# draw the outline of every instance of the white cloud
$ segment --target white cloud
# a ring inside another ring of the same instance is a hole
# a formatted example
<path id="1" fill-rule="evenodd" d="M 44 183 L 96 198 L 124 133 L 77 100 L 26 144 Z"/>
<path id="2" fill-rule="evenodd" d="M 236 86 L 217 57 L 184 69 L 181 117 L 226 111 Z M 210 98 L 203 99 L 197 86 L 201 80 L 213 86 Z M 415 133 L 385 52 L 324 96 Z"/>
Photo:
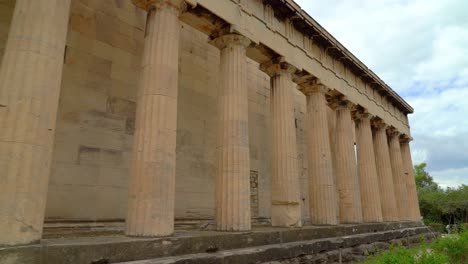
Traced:
<path id="1" fill-rule="evenodd" d="M 368 66 L 376 72 L 388 83 L 401 92 L 410 87 L 415 78 L 415 70 L 419 65 L 432 57 L 434 40 L 438 38 L 443 41 L 448 36 L 456 36 L 458 32 L 446 32 L 447 28 L 467 29 L 468 25 L 468 17 L 465 12 L 468 8 L 468 1 L 460 0 L 447 0 L 443 1 L 433 0 L 378 0 L 335 0 L 329 1 L 307 0 L 298 0 L 297 2 L 351 51 Z M 464 57 L 451 54 L 455 57 Z"/>
<path id="2" fill-rule="evenodd" d="M 466 176 L 467 174 L 468 176 L 468 168 L 463 168 L 459 169 L 451 169 L 438 171 L 434 171 L 432 172 L 432 176 L 439 180 L 437 181 L 443 188 L 450 187 L 456 187 L 462 184 L 468 185 L 468 180 Z M 445 176 L 447 175 L 451 175 L 449 177 Z"/>
<path id="3" fill-rule="evenodd" d="M 426 161 L 428 157 L 428 152 L 426 149 L 422 149 L 416 148 L 413 147 L 412 152 L 412 159 L 414 164 L 419 164 Z"/>
<path id="4" fill-rule="evenodd" d="M 455 76 L 468 79 L 466 74 L 468 70 L 468 56 L 466 55 L 468 44 L 468 26 L 463 27 L 459 26 L 450 26 L 448 27 L 437 27 L 435 31 L 436 35 L 431 48 L 431 57 L 427 60 L 420 62 L 415 69 L 416 72 L 415 79 L 423 80 L 427 79 L 432 80 L 449 79 Z"/>
<path id="5" fill-rule="evenodd" d="M 410 117 L 413 138 L 412 153 L 415 163 L 427 162 L 429 171 L 437 181 L 444 185 L 451 186 L 468 182 L 468 97 L 468 14 L 468 1 L 462 0 L 336 0 L 325 1 L 313 0 L 296 0 L 296 2 L 361 60 L 410 103 L 416 110 Z"/>

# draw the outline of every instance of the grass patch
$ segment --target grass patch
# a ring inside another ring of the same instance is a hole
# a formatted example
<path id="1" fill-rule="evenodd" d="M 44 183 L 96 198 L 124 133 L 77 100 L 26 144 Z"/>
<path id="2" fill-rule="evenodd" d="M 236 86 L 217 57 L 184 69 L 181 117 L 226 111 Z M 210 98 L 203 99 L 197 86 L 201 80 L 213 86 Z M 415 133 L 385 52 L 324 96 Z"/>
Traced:
<path id="1" fill-rule="evenodd" d="M 420 246 L 408 249 L 400 244 L 391 246 L 388 251 L 378 253 L 377 255 L 371 257 L 363 263 L 368 264 L 450 264 L 454 263 L 464 264 L 468 264 L 468 230 L 461 233 L 436 239 L 431 245 L 427 245 L 425 239 Z"/>

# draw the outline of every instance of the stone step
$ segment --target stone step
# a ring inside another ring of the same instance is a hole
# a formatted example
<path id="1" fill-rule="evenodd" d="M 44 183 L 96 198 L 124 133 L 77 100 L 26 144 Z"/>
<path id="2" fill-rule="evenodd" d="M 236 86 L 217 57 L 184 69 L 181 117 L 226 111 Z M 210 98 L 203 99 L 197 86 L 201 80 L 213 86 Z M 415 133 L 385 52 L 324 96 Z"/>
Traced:
<path id="1" fill-rule="evenodd" d="M 317 263 L 314 261 L 328 261 L 319 263 L 337 263 L 357 261 L 365 259 L 365 256 L 372 254 L 380 250 L 385 250 L 393 243 L 401 243 L 405 245 L 415 244 L 420 242 L 423 235 L 428 241 L 434 238 L 427 228 L 419 227 L 400 230 L 361 234 L 355 235 L 311 240 L 305 241 L 299 241 L 236 249 L 216 251 L 200 253 L 149 259 L 136 261 L 120 262 L 120 264 L 213 264 L 240 263 L 244 264 L 253 263 L 266 263 L 272 261 L 276 263 L 297 263 L 292 260 L 298 259 L 300 263 Z"/>
<path id="2" fill-rule="evenodd" d="M 401 232 L 410 236 L 425 232 L 426 228 L 421 222 L 388 222 L 384 223 L 374 223 L 332 226 L 306 226 L 296 229 L 265 227 L 257 227 L 248 232 L 223 232 L 192 230 L 178 230 L 174 235 L 167 237 L 152 238 L 130 237 L 122 235 L 105 235 L 70 237 L 70 233 L 65 237 L 43 239 L 37 244 L 0 248 L 0 263 L 9 263 L 5 261 L 14 258 L 20 263 L 51 264 L 74 263 L 80 264 L 111 263 L 159 258 L 216 252 L 290 243 L 301 241 L 308 241 L 336 237 L 354 236 L 360 234 L 370 234 L 374 236 L 378 236 L 380 240 L 394 239 L 394 236 L 401 236 Z"/>

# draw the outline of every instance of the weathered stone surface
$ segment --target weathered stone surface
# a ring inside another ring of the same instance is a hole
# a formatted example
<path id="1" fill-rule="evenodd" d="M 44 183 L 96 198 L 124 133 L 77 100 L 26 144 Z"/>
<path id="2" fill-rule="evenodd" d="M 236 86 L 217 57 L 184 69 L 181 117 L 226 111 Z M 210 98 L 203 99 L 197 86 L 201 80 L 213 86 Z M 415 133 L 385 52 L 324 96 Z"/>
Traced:
<path id="1" fill-rule="evenodd" d="M 380 121 L 374 122 L 373 139 L 375 157 L 378 179 L 379 189 L 381 201 L 382 215 L 384 221 L 396 221 L 399 219 L 396 199 L 395 195 L 390 157 L 386 129 L 386 125 Z"/>
<path id="2" fill-rule="evenodd" d="M 175 188 L 176 162 L 176 138 L 178 89 L 179 35 L 180 22 L 178 17 L 180 10 L 172 5 L 168 5 L 148 12 L 145 42 L 141 67 L 140 84 L 137 97 L 137 103 L 135 133 L 133 147 L 131 172 L 128 191 L 128 210 L 126 220 L 126 234 L 136 236 L 164 236 L 172 234 L 174 229 Z"/>
<path id="3" fill-rule="evenodd" d="M 212 43 L 221 50 L 220 69 L 220 84 L 218 102 L 217 156 L 218 162 L 216 182 L 216 229 L 224 231 L 241 231 L 250 230 L 251 226 L 250 207 L 250 161 L 248 119 L 247 61 L 246 52 L 246 47 L 250 44 L 250 40 L 242 36 L 234 34 L 228 34 L 215 39 Z"/>
<path id="4" fill-rule="evenodd" d="M 39 240 L 41 237 L 45 211 L 55 132 L 63 65 L 63 58 L 67 33 L 67 24 L 71 0 L 41 0 L 35 1 L 17 0 L 0 67 L 0 205 L 0 245 L 26 244 Z"/>
<path id="5" fill-rule="evenodd" d="M 209 220 L 215 215 L 215 193 L 218 201 L 217 219 L 222 230 L 249 230 L 252 215 L 259 218 L 252 221 L 268 221 L 273 214 L 273 225 L 299 226 L 303 220 L 319 224 L 337 224 L 340 214 L 345 222 L 360 222 L 359 190 L 364 208 L 364 221 L 379 221 L 375 182 L 369 177 L 376 174 L 372 168 L 357 166 L 363 182 L 358 186 L 352 143 L 357 142 L 358 152 L 373 156 L 371 143 L 363 144 L 371 138 L 353 130 L 348 121 L 349 109 L 333 111 L 325 105 L 325 101 L 334 98 L 344 99 L 385 121 L 406 138 L 410 135 L 407 115 L 413 109 L 322 29 L 294 5 L 285 5 L 284 1 L 271 2 L 247 0 L 238 5 L 230 0 L 209 1 L 198 0 L 77 1 L 72 4 L 65 50 L 63 51 L 68 13 L 58 4 L 49 9 L 45 7 L 56 0 L 39 0 L 27 7 L 24 1 L 7 0 L 0 3 L 0 51 L 3 61 L 0 79 L 0 115 L 3 131 L 0 136 L 6 146 L 0 149 L 0 157 L 6 157 L 7 187 L 0 195 L 0 209 L 10 206 L 21 221 L 22 228 L 40 238 L 46 194 L 47 170 L 52 167 L 47 202 L 47 218 L 54 221 L 67 220 L 81 221 L 122 220 L 128 208 L 127 233 L 133 235 L 167 235 L 172 232 L 174 217 Z M 297 232 L 279 233 L 280 238 L 294 241 L 295 237 L 328 237 L 343 234 L 353 235 L 374 228 L 366 225 L 316 231 L 312 234 Z M 280 57 L 293 69 L 286 78 L 273 78 L 271 90 L 268 76 L 258 69 L 259 64 Z M 276 93 L 290 82 L 320 84 L 324 91 L 305 97 L 293 88 L 289 94 Z M 317 34 L 325 36 L 325 44 L 346 60 L 337 60 L 311 39 L 306 29 L 312 24 Z M 29 14 L 22 24 L 9 19 L 15 3 Z M 399 180 L 397 192 L 406 185 L 410 205 L 414 196 L 411 176 Z M 401 153 L 403 173 L 411 169 L 409 151 L 402 145 Z M 9 23 L 17 48 L 4 44 Z M 338 242 L 324 241 L 314 246 L 316 250 L 335 248 Z M 351 71 L 357 67 L 367 72 L 368 78 L 360 79 Z M 30 34 L 28 28 L 50 27 L 44 34 Z M 44 150 L 21 150 L 17 143 L 38 146 Z M 363 243 L 368 239 L 359 236 L 346 242 L 351 245 Z M 304 122 L 306 103 L 311 117 L 314 122 Z M 403 219 L 418 219 L 411 209 Z M 221 52 L 208 44 L 207 35 L 220 48 Z M 275 8 L 289 14 L 278 19 Z M 304 138 L 307 132 L 311 143 L 308 150 Z M 386 234 L 374 234 L 371 239 L 382 239 Z M 296 249 L 291 246 L 285 254 L 294 255 Z M 216 252 L 218 245 L 211 245 L 206 250 Z M 26 115 L 32 126 L 23 126 Z M 58 113 L 56 118 L 60 81 L 61 85 Z M 390 100 L 377 91 L 387 91 Z M 33 175 L 40 183 L 31 185 Z M 253 170 L 256 176 L 254 180 L 248 176 Z M 336 184 L 339 188 L 341 198 L 337 198 Z M 24 163 L 9 162 L 11 157 Z M 18 67 L 4 67 L 8 62 Z M 11 56 L 13 50 L 22 56 Z M 6 214 L 0 211 L 0 222 Z M 301 174 L 300 188 L 296 179 Z M 279 201 L 272 209 L 271 201 Z M 70 1 L 61 1 L 68 8 Z M 137 9 L 135 3 L 147 10 Z M 341 211 L 336 201 L 341 200 Z M 44 64 L 44 58 L 53 59 Z M 43 16 L 45 9 L 50 16 Z M 369 85 L 369 78 L 376 82 Z M 32 86 L 41 88 L 39 93 Z M 193 6 L 185 10 L 185 4 Z"/>
<path id="6" fill-rule="evenodd" d="M 370 119 L 373 117 L 366 113 L 358 113 L 356 121 L 356 144 L 357 162 L 361 200 L 363 218 L 363 222 L 383 222 L 381 200 L 376 166 Z"/>
<path id="7" fill-rule="evenodd" d="M 333 171 L 333 161 L 331 155 L 331 150 L 327 116 L 327 108 L 325 96 L 326 88 L 319 84 L 304 84 L 300 89 L 305 93 L 307 102 L 307 128 L 309 176 L 309 211 L 312 224 L 319 225 L 337 225 L 337 200 L 338 200 Z"/>
<path id="8" fill-rule="evenodd" d="M 402 161 L 402 157 L 400 147 L 399 137 L 399 133 L 393 129 L 388 130 L 389 150 L 392 169 L 392 175 L 394 188 L 398 211 L 399 221 L 410 219 L 408 203 L 409 202 L 406 182 L 406 178 L 404 174 L 404 170 Z"/>
<path id="9" fill-rule="evenodd" d="M 72 238 L 43 239 L 41 244 L 18 247 L 0 248 L 0 264 L 5 259 L 15 256 L 25 259 L 34 259 L 30 263 L 44 264 L 67 263 L 78 263 L 88 264 L 92 261 L 108 260 L 112 263 L 117 262 L 158 258 L 157 261 L 162 261 L 167 258 L 184 259 L 198 258 L 219 261 L 229 259 L 234 259 L 246 262 L 232 262 L 237 263 L 263 262 L 325 252 L 354 247 L 369 243 L 380 242 L 409 237 L 427 233 L 428 229 L 417 222 L 398 222 L 396 223 L 385 223 L 313 227 L 305 227 L 295 230 L 291 230 L 284 228 L 255 229 L 251 232 L 228 233 L 207 231 L 191 231 L 177 232 L 172 236 L 164 238 L 133 238 L 120 235 Z M 237 252 L 235 257 L 230 251 L 232 250 Z M 189 254 L 197 254 L 196 258 Z"/>
<path id="10" fill-rule="evenodd" d="M 300 197 L 297 149 L 296 132 L 294 114 L 294 103 L 293 90 L 295 86 L 291 78 L 292 73 L 295 69 L 286 64 L 278 63 L 274 63 L 268 66 L 262 65 L 267 68 L 265 70 L 271 77 L 271 89 L 272 141 L 272 164 L 271 195 L 272 199 L 271 212 L 271 220 L 272 226 L 280 226 L 284 227 L 293 226 L 302 226 Z"/>
<path id="11" fill-rule="evenodd" d="M 352 122 L 350 108 L 352 104 L 348 101 L 339 102 L 339 105 L 336 110 L 336 149 L 335 147 L 336 157 L 336 180 L 339 197 L 340 215 L 340 223 L 361 223 L 363 218 L 362 215 L 361 198 L 355 153 L 353 135 L 351 131 L 355 128 Z"/>
<path id="12" fill-rule="evenodd" d="M 419 206 L 418 196 L 417 194 L 415 178 L 413 172 L 413 164 L 409 144 L 409 139 L 404 137 L 400 144 L 400 149 L 402 153 L 402 159 L 404 176 L 406 184 L 409 205 L 408 206 L 410 220 L 417 221 L 421 220 L 421 216 Z"/>

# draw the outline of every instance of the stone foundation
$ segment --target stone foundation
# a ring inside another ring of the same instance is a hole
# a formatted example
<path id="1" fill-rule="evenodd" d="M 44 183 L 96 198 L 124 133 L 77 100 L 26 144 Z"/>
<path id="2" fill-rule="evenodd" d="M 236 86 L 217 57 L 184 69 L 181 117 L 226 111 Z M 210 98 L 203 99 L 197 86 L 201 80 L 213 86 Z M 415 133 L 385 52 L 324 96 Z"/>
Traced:
<path id="1" fill-rule="evenodd" d="M 400 244 L 409 247 L 420 245 L 423 239 L 429 242 L 436 238 L 438 234 L 427 233 L 418 235 L 395 239 L 388 241 L 379 241 L 367 244 L 364 244 L 352 247 L 324 252 L 313 254 L 302 255 L 294 258 L 263 262 L 263 264 L 339 264 L 353 263 L 366 260 L 370 256 L 380 253 L 380 252 L 388 250 L 391 245 L 396 245 Z"/>
<path id="2" fill-rule="evenodd" d="M 359 259 L 368 253 L 387 248 L 391 242 L 400 241 L 404 244 L 413 244 L 419 241 L 421 235 L 429 238 L 430 230 L 419 222 L 394 222 L 386 223 L 328 226 L 309 226 L 294 229 L 263 227 L 255 227 L 249 232 L 220 232 L 196 230 L 176 230 L 174 235 L 162 238 L 138 238 L 123 236 L 121 231 L 114 231 L 114 235 L 102 235 L 98 233 L 84 237 L 74 237 L 68 233 L 67 237 L 43 239 L 40 244 L 0 248 L 0 264 L 18 263 L 49 264 L 75 263 L 80 264 L 129 262 L 135 264 L 164 263 L 259 263 L 275 261 L 284 261 L 284 263 L 322 263 L 317 261 L 326 256 L 330 264 L 338 260 L 341 252 L 342 261 L 350 261 Z"/>

